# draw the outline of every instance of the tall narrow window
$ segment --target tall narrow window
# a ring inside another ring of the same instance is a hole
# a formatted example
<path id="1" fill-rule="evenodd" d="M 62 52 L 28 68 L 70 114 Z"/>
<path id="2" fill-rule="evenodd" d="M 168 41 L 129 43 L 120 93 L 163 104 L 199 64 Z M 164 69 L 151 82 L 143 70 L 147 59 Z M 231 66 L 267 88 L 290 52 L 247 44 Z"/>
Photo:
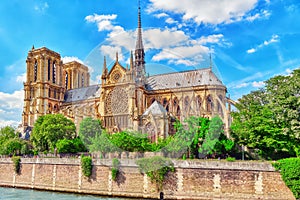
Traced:
<path id="1" fill-rule="evenodd" d="M 53 83 L 56 83 L 56 63 L 54 60 L 53 65 L 52 77 Z"/>
<path id="2" fill-rule="evenodd" d="M 84 87 L 84 73 L 82 73 L 81 80 L 82 87 Z"/>
<path id="3" fill-rule="evenodd" d="M 38 66 L 37 60 L 36 62 L 35 60 L 34 69 L 34 82 L 38 81 L 37 80 Z"/>
<path id="4" fill-rule="evenodd" d="M 213 102 L 211 96 L 208 96 L 207 99 L 207 112 L 211 112 L 213 109 Z"/>
<path id="5" fill-rule="evenodd" d="M 80 78 L 80 73 L 78 73 L 78 78 L 77 87 L 80 88 L 80 81 L 81 83 Z"/>
<path id="6" fill-rule="evenodd" d="M 48 59 L 48 81 L 50 81 L 51 75 L 51 61 L 52 60 Z"/>
<path id="7" fill-rule="evenodd" d="M 201 111 L 201 98 L 198 94 L 198 96 L 196 96 L 196 109 L 198 112 Z"/>
<path id="8" fill-rule="evenodd" d="M 68 89 L 69 89 L 68 86 L 68 72 L 66 72 L 65 79 L 65 88 Z"/>

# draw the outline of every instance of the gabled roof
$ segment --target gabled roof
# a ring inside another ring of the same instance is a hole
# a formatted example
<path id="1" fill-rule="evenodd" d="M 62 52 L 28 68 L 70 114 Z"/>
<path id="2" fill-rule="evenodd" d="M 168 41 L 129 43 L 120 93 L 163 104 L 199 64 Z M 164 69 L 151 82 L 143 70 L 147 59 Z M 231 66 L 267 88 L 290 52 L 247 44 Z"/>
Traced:
<path id="1" fill-rule="evenodd" d="M 92 86 L 81 88 L 74 89 L 66 91 L 64 99 L 64 103 L 68 103 L 78 101 L 86 100 L 91 99 L 98 98 L 100 97 L 100 93 L 101 87 L 100 85 L 92 85 Z"/>
<path id="2" fill-rule="evenodd" d="M 173 89 L 197 86 L 206 85 L 217 85 L 224 86 L 223 84 L 212 71 L 209 67 L 204 69 L 200 69 L 188 71 L 171 73 L 156 75 L 148 77 L 146 83 L 146 90 L 150 90 Z"/>
<path id="3" fill-rule="evenodd" d="M 159 103 L 156 101 L 155 100 L 145 112 L 144 112 L 143 116 L 148 116 L 150 113 L 155 116 L 158 115 L 166 115 L 167 113 L 166 109 Z"/>

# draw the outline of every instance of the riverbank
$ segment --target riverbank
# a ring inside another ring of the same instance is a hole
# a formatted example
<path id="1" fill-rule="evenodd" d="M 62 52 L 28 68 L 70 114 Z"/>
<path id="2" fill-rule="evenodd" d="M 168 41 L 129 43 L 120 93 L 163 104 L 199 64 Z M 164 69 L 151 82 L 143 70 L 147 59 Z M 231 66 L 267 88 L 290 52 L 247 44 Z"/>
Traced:
<path id="1" fill-rule="evenodd" d="M 155 199 L 159 198 L 159 191 L 156 190 L 156 185 L 150 181 L 147 175 L 140 173 L 134 159 L 120 159 L 120 173 L 116 181 L 113 180 L 111 171 L 112 163 L 112 159 L 93 159 L 93 168 L 91 178 L 83 177 L 79 158 L 21 158 L 21 170 L 19 174 L 15 174 L 13 164 L 10 158 L 2 158 L 0 161 L 0 186 L 27 188 L 54 191 L 111 196 L 142 198 L 151 198 Z M 175 172 L 169 173 L 164 182 L 163 191 L 165 199 L 273 199 L 295 199 L 290 191 L 282 180 L 280 175 L 272 166 L 269 162 L 260 162 L 238 161 L 232 162 L 213 160 L 173 160 L 175 168 Z"/>

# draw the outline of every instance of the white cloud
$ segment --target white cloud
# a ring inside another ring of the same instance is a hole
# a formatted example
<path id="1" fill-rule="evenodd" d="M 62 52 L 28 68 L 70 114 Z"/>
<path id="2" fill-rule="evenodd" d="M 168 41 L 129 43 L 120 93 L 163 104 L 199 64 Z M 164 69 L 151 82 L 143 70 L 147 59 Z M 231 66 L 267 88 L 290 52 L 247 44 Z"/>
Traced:
<path id="1" fill-rule="evenodd" d="M 151 4 L 148 8 L 148 12 L 155 12 L 160 11 L 171 12 L 182 15 L 183 20 L 187 21 L 192 20 L 198 24 L 203 23 L 208 24 L 212 24 L 216 25 L 222 23 L 230 23 L 241 20 L 248 15 L 246 14 L 255 7 L 257 3 L 257 0 L 217 0 L 213 1 L 209 0 L 163 0 L 150 0 Z"/>
<path id="2" fill-rule="evenodd" d="M 85 19 L 88 22 L 92 23 L 96 23 L 98 28 L 98 31 L 102 31 L 107 30 L 109 31 L 114 29 L 115 26 L 112 24 L 112 20 L 114 20 L 118 17 L 117 16 L 116 14 L 108 15 L 102 15 L 94 14 L 92 15 L 86 16 Z"/>
<path id="3" fill-rule="evenodd" d="M 268 40 L 266 40 L 262 43 L 258 45 L 254 48 L 248 49 L 246 52 L 249 54 L 254 53 L 258 50 L 273 43 L 279 42 L 279 36 L 275 34 Z"/>
<path id="4" fill-rule="evenodd" d="M 22 90 L 18 90 L 20 91 L 15 91 L 11 94 L 2 92 L 0 92 L 0 108 L 6 109 L 10 109 L 21 108 L 23 107 L 24 91 Z"/>
<path id="5" fill-rule="evenodd" d="M 248 87 L 250 86 L 256 88 L 260 88 L 264 86 L 265 85 L 264 81 L 255 81 L 251 82 L 245 82 L 238 84 L 231 88 L 238 89 Z"/>
<path id="6" fill-rule="evenodd" d="M 64 63 L 68 63 L 69 62 L 76 61 L 82 64 L 84 64 L 84 62 L 77 57 L 73 56 L 66 56 L 62 57 L 63 64 Z"/>
<path id="7" fill-rule="evenodd" d="M 100 50 L 104 55 L 108 55 L 110 59 L 115 60 L 116 58 L 116 53 L 118 53 L 118 59 L 119 61 L 123 61 L 124 59 L 124 57 L 122 53 L 120 52 L 122 52 L 121 47 L 117 46 L 102 45 L 100 48 Z"/>
<path id="8" fill-rule="evenodd" d="M 1 120 L 0 118 L 0 129 L 2 127 L 9 126 L 17 128 L 19 125 L 20 123 L 21 125 L 21 119 L 20 121 L 10 120 Z"/>
<path id="9" fill-rule="evenodd" d="M 176 21 L 172 18 L 168 17 L 170 18 L 167 18 L 165 22 L 169 24 L 173 24 L 178 22 Z"/>
<path id="10" fill-rule="evenodd" d="M 266 10 L 264 10 L 260 13 L 255 13 L 254 15 L 246 17 L 246 20 L 252 22 L 255 20 L 263 18 L 267 18 L 272 14 L 268 11 Z"/>
<path id="11" fill-rule="evenodd" d="M 151 29 L 144 31 L 143 36 L 144 36 L 145 46 L 147 48 L 154 48 L 158 49 L 163 48 L 175 46 L 188 42 L 189 38 L 183 31 L 177 30 L 168 30 L 170 29 L 163 30 L 155 28 L 156 29 Z"/>
<path id="12" fill-rule="evenodd" d="M 248 49 L 247 52 L 249 54 L 256 52 L 256 49 L 252 48 L 250 49 Z"/>
<path id="13" fill-rule="evenodd" d="M 8 93 L 0 92 L 0 127 L 7 126 L 7 125 L 12 126 L 16 126 L 21 123 L 21 117 L 23 106 L 24 93 L 23 89 L 18 91 L 14 91 L 12 94 Z"/>
<path id="14" fill-rule="evenodd" d="M 152 28 L 144 30 L 142 34 L 145 51 L 152 50 L 156 50 L 151 60 L 156 61 L 171 59 L 167 62 L 175 64 L 196 65 L 196 63 L 203 60 L 203 54 L 207 54 L 209 52 L 209 48 L 204 45 L 209 44 L 213 44 L 222 45 L 226 43 L 222 34 L 216 34 L 194 39 L 187 35 L 182 31 L 174 27 L 171 29 L 167 28 L 163 29 L 157 28 Z M 126 30 L 122 27 L 118 25 L 114 25 L 114 21 L 117 16 L 115 15 L 102 15 L 95 14 L 85 17 L 86 21 L 97 25 L 99 31 L 108 31 L 107 38 L 100 46 L 100 50 L 102 54 L 114 60 L 116 52 L 118 52 L 120 62 L 125 60 L 124 54 L 127 54 L 134 49 L 136 40 L 136 30 Z M 168 19 L 169 23 L 177 23 L 172 18 Z M 101 25 L 105 21 L 109 22 L 105 22 L 107 27 L 105 28 Z M 161 13 L 159 17 L 165 17 L 166 15 Z"/>
<path id="15" fill-rule="evenodd" d="M 26 82 L 26 73 L 24 73 L 22 74 L 17 76 L 16 78 L 16 82 L 21 83 Z"/>
<path id="16" fill-rule="evenodd" d="M 252 87 L 259 88 L 260 88 L 264 86 L 265 86 L 265 85 L 264 81 L 255 81 L 251 83 Z"/>
<path id="17" fill-rule="evenodd" d="M 169 15 L 165 13 L 161 13 L 153 15 L 157 18 L 168 17 Z"/>
<path id="18" fill-rule="evenodd" d="M 48 3 L 46 2 L 42 3 L 41 3 L 37 5 L 34 5 L 34 10 L 40 13 L 44 13 L 49 7 Z"/>

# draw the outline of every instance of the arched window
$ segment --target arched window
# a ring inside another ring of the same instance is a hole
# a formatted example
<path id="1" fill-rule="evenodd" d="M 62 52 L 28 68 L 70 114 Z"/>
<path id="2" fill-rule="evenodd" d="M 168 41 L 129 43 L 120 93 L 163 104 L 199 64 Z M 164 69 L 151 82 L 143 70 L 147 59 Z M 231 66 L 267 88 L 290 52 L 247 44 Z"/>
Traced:
<path id="1" fill-rule="evenodd" d="M 51 77 L 51 61 L 52 60 L 48 59 L 48 81 L 50 81 Z"/>
<path id="2" fill-rule="evenodd" d="M 189 111 L 190 101 L 189 97 L 187 95 L 184 99 L 184 109 L 185 111 Z"/>
<path id="3" fill-rule="evenodd" d="M 56 63 L 57 62 L 53 61 L 53 66 L 52 77 L 53 83 L 56 83 L 56 69 L 57 71 L 56 67 Z"/>
<path id="4" fill-rule="evenodd" d="M 211 112 L 213 109 L 213 101 L 210 95 L 208 96 L 207 97 L 206 102 L 207 106 L 206 104 L 207 112 Z"/>
<path id="5" fill-rule="evenodd" d="M 65 88 L 68 89 L 69 89 L 68 86 L 68 72 L 66 72 L 65 79 Z"/>
<path id="6" fill-rule="evenodd" d="M 51 98 L 51 89 L 49 87 L 48 93 L 48 97 Z"/>
<path id="7" fill-rule="evenodd" d="M 38 65 L 37 61 L 35 61 L 34 66 L 34 82 L 38 81 L 37 80 L 38 69 Z"/>
<path id="8" fill-rule="evenodd" d="M 162 102 L 163 107 L 165 108 L 168 113 L 169 111 L 169 101 L 166 99 L 168 98 L 164 98 Z"/>
<path id="9" fill-rule="evenodd" d="M 219 115 L 223 118 L 224 114 L 223 113 L 222 105 L 220 104 L 223 104 L 223 99 L 222 95 L 219 95 L 219 97 L 220 103 L 218 100 L 218 111 Z"/>
<path id="10" fill-rule="evenodd" d="M 85 82 L 84 77 L 84 73 L 82 73 L 81 78 L 81 86 L 84 87 L 84 80 Z"/>
<path id="11" fill-rule="evenodd" d="M 195 99 L 196 103 L 195 101 L 196 105 L 196 109 L 199 113 L 201 110 L 201 105 L 202 103 L 201 98 L 198 94 L 198 96 L 196 96 L 196 101 Z"/>

